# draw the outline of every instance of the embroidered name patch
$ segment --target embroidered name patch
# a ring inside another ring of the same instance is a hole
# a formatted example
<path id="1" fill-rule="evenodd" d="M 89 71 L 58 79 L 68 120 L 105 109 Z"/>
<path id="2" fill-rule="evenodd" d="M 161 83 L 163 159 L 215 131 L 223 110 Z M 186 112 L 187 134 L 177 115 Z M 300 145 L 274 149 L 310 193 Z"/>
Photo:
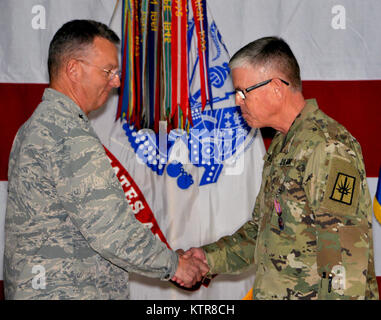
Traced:
<path id="1" fill-rule="evenodd" d="M 355 177 L 339 172 L 337 175 L 336 181 L 333 188 L 330 198 L 332 200 L 340 202 L 347 205 L 351 205 L 353 197 L 356 179 Z"/>

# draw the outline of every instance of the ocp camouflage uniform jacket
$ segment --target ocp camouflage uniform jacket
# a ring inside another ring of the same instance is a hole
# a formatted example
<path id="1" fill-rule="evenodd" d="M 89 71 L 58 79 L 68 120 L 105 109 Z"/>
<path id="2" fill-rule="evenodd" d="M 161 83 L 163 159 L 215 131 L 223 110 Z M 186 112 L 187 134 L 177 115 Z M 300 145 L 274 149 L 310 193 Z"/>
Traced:
<path id="1" fill-rule="evenodd" d="M 82 110 L 66 96 L 52 89 L 46 89 L 42 102 L 31 117 L 18 132 L 12 148 L 9 164 L 8 196 L 5 226 L 4 282 L 6 299 L 125 299 L 129 298 L 128 285 L 128 271 L 136 272 L 146 276 L 168 280 L 174 275 L 178 262 L 178 255 L 170 250 L 136 219 L 129 206 L 120 183 L 116 177 L 101 143 Z"/>
<path id="2" fill-rule="evenodd" d="M 235 234 L 222 238 L 215 243 L 203 247 L 212 273 L 237 273 L 254 264 L 256 273 L 253 289 L 253 299 L 379 299 L 373 261 L 372 218 L 371 201 L 367 184 L 361 149 L 358 143 L 345 128 L 319 110 L 315 100 L 307 100 L 304 108 L 294 121 L 286 136 L 278 132 L 275 136 L 266 154 L 261 188 L 256 201 L 252 219 L 242 226 Z"/>

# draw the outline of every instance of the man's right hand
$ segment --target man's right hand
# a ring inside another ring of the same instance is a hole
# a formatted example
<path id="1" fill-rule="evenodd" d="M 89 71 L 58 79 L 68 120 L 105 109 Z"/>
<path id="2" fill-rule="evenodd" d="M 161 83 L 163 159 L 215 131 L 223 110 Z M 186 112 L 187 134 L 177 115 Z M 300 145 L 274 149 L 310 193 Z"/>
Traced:
<path id="1" fill-rule="evenodd" d="M 184 256 L 188 256 L 199 259 L 200 260 L 205 264 L 208 265 L 206 257 L 204 252 L 202 248 L 199 248 L 193 247 L 184 252 Z"/>
<path id="2" fill-rule="evenodd" d="M 196 284 L 197 282 L 201 281 L 202 277 L 206 275 L 209 270 L 208 265 L 196 257 L 192 256 L 188 254 L 184 254 L 182 250 L 177 250 L 179 257 L 179 262 L 178 267 L 174 276 L 172 280 L 185 287 L 190 288 Z"/>

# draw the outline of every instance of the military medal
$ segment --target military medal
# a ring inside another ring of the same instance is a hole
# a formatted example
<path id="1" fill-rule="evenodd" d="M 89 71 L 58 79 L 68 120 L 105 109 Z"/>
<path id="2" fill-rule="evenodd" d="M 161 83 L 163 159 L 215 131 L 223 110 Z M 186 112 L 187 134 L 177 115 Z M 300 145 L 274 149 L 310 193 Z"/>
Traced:
<path id="1" fill-rule="evenodd" d="M 275 210 L 278 216 L 278 221 L 279 229 L 282 230 L 284 229 L 284 222 L 282 216 L 282 210 L 279 201 L 276 199 L 274 199 L 274 204 Z"/>

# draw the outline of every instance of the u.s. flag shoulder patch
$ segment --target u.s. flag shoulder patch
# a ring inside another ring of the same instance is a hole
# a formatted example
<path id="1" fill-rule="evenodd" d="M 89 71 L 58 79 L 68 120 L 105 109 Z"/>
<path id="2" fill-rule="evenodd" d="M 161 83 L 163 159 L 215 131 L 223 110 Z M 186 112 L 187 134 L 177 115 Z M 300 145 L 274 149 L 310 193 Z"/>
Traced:
<path id="1" fill-rule="evenodd" d="M 343 215 L 351 215 L 356 213 L 359 198 L 360 184 L 360 177 L 357 169 L 348 161 L 342 158 L 334 157 L 331 161 L 322 205 L 326 210 Z"/>

